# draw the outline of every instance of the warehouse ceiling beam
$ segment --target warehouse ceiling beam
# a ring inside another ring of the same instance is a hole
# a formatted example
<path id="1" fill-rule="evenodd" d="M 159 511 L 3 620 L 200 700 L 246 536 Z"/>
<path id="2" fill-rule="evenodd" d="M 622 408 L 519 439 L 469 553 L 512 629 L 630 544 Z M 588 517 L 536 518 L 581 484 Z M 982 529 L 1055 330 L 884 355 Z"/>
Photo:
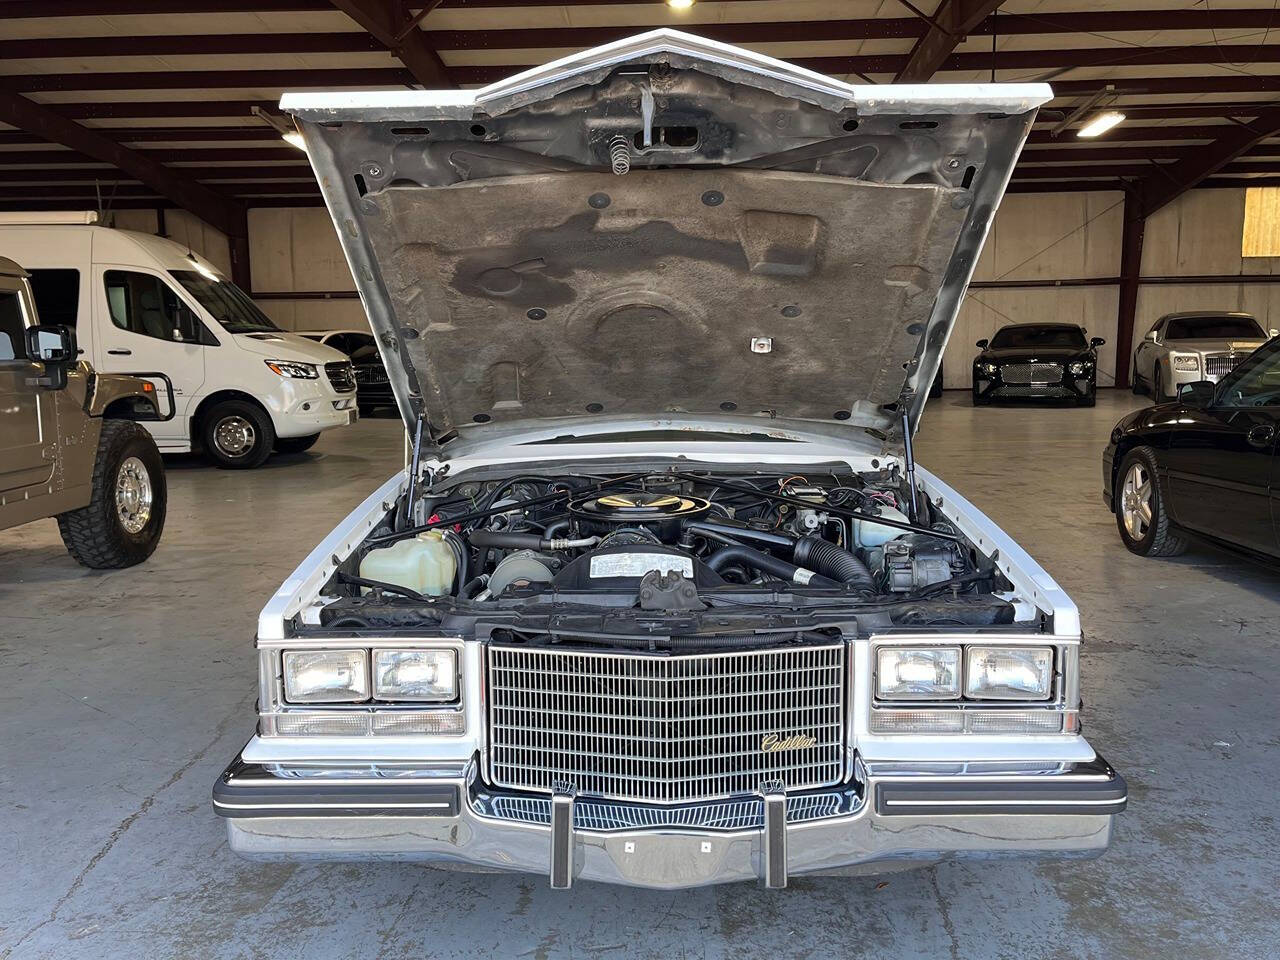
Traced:
<path id="1" fill-rule="evenodd" d="M 417 21 L 402 14 L 402 4 L 397 0 L 332 0 L 333 6 L 346 14 L 403 63 L 413 75 L 416 82 L 427 88 L 449 88 L 455 86 L 443 62 L 425 33 L 417 27 Z M 440 3 L 428 0 L 420 5 L 419 19 Z"/>
<path id="2" fill-rule="evenodd" d="M 926 83 L 952 56 L 954 50 L 968 34 L 1000 6 L 1000 0 L 941 0 L 928 31 L 916 42 L 903 66 L 896 70 L 895 81 L 902 83 Z"/>
<path id="3" fill-rule="evenodd" d="M 243 205 L 216 191 L 166 167 L 158 161 L 125 146 L 102 133 L 76 123 L 42 105 L 11 92 L 0 91 L 0 121 L 29 133 L 39 135 L 49 142 L 60 144 L 79 154 L 110 164 L 227 235 L 231 247 L 233 270 L 238 281 L 248 279 L 247 211 Z"/>

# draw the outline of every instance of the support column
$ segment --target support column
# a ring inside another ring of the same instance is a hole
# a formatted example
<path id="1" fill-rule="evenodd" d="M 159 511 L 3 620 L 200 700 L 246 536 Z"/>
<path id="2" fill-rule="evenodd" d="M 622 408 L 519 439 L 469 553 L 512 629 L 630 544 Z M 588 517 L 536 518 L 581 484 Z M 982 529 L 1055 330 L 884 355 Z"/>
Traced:
<path id="1" fill-rule="evenodd" d="M 1115 341 L 1116 358 L 1115 387 L 1126 387 L 1130 385 L 1130 365 L 1133 343 L 1133 331 L 1136 314 L 1136 306 L 1141 276 L 1142 254 L 1146 220 L 1142 191 L 1130 188 L 1126 192 L 1124 204 L 1118 314 Z"/>

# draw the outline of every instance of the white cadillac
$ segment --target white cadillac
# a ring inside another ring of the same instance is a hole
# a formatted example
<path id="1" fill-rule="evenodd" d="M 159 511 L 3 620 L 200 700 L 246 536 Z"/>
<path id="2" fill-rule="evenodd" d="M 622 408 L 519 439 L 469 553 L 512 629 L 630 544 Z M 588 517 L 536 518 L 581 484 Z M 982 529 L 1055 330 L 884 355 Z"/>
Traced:
<path id="1" fill-rule="evenodd" d="M 1038 564 L 961 496 L 913 462 L 911 439 L 980 249 L 1046 85 L 854 86 L 729 46 L 664 29 L 591 50 L 475 91 L 287 95 L 281 106 L 296 118 L 367 309 L 414 449 L 408 462 L 314 550 L 263 609 L 258 627 L 258 731 L 217 781 L 212 799 L 236 852 L 254 858 L 398 859 L 546 875 L 556 888 L 580 879 L 669 888 L 754 879 L 781 888 L 791 875 L 871 872 L 959 857 L 1098 856 L 1127 800 L 1125 782 L 1080 734 L 1078 610 Z"/>

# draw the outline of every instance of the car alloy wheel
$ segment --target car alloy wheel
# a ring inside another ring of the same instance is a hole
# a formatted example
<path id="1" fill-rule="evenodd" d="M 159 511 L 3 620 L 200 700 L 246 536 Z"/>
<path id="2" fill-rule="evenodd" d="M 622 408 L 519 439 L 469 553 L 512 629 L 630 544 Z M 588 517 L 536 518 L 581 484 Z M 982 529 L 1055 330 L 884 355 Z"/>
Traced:
<path id="1" fill-rule="evenodd" d="M 254 446 L 257 436 L 253 424 L 247 419 L 238 415 L 230 415 L 219 421 L 215 426 L 213 432 L 213 440 L 220 453 L 229 458 L 233 459 L 245 456 Z"/>
<path id="2" fill-rule="evenodd" d="M 1126 474 L 1122 487 L 1120 504 L 1123 522 L 1131 540 L 1140 541 L 1145 537 L 1153 519 L 1152 504 L 1152 477 L 1146 465 L 1135 461 Z"/>
<path id="3" fill-rule="evenodd" d="M 117 473 L 114 496 L 117 516 L 123 529 L 132 534 L 137 534 L 145 528 L 151 517 L 154 496 L 149 473 L 144 463 L 137 456 L 130 456 L 122 462 Z"/>

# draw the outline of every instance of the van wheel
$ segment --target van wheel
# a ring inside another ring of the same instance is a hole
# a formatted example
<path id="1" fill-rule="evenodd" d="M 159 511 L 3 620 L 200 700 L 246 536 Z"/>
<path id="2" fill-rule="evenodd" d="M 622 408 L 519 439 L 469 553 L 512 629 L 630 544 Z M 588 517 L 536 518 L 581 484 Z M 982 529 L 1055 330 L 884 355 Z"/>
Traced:
<path id="1" fill-rule="evenodd" d="M 311 448 L 319 440 L 320 433 L 307 436 L 288 438 L 277 438 L 275 444 L 275 451 L 282 453 L 301 453 Z"/>
<path id="2" fill-rule="evenodd" d="M 239 400 L 229 400 L 217 404 L 202 417 L 201 438 L 205 454 L 217 467 L 225 469 L 245 469 L 260 466 L 269 456 L 276 442 L 275 432 L 269 416 L 254 404 Z"/>
<path id="3" fill-rule="evenodd" d="M 133 421 L 105 420 L 102 424 L 92 478 L 91 502 L 85 507 L 59 515 L 57 519 L 63 541 L 72 557 L 82 565 L 97 569 L 112 569 L 128 567 L 142 562 L 152 554 L 160 538 L 166 516 L 167 490 L 164 466 L 154 441 L 146 429 Z"/>

